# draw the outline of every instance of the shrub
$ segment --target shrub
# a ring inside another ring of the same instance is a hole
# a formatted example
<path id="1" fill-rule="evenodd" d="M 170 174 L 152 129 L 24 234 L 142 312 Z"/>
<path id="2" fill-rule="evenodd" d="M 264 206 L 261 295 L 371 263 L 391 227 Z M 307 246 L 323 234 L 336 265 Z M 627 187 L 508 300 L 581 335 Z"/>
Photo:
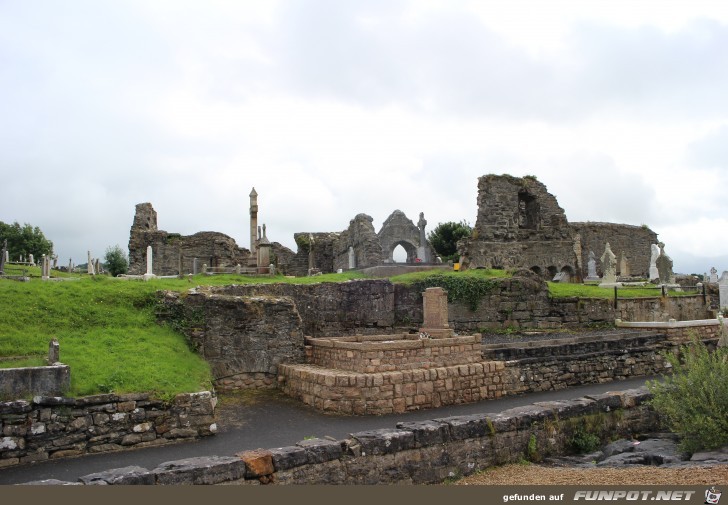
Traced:
<path id="1" fill-rule="evenodd" d="M 107 248 L 105 255 L 105 264 L 106 268 L 114 278 L 118 275 L 127 273 L 129 265 L 127 257 L 125 253 L 118 244 L 114 246 Z"/>
<path id="2" fill-rule="evenodd" d="M 664 382 L 648 381 L 648 387 L 654 396 L 650 403 L 669 428 L 681 437 L 680 449 L 691 453 L 703 449 L 713 449 L 728 444 L 728 349 L 720 348 L 712 353 L 699 339 L 693 337 L 692 345 L 681 347 L 679 355 L 665 354 L 665 357 L 672 366 L 673 374 L 665 378 Z"/>
<path id="3" fill-rule="evenodd" d="M 578 429 L 574 431 L 573 435 L 569 441 L 569 444 L 574 451 L 579 454 L 593 453 L 600 448 L 601 442 L 598 436 L 592 433 L 587 432 L 582 429 Z"/>

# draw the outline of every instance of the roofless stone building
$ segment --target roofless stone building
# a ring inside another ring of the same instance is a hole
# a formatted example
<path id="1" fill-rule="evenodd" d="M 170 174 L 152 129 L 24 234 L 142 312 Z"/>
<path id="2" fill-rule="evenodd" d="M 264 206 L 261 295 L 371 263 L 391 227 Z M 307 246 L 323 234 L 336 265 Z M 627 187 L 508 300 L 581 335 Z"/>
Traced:
<path id="1" fill-rule="evenodd" d="M 547 191 L 546 186 L 531 176 L 519 178 L 508 175 L 490 175 L 479 177 L 478 190 L 478 214 L 471 238 L 462 240 L 459 245 L 463 268 L 528 268 L 550 280 L 562 272 L 564 281 L 569 280 L 574 281 L 585 277 L 590 250 L 598 257 L 604 252 L 607 241 L 618 258 L 624 257 L 631 275 L 649 277 L 650 251 L 651 244 L 657 243 L 657 234 L 645 226 L 634 226 L 622 224 L 588 222 L 584 223 L 569 223 L 564 212 L 553 195 Z M 624 276 L 628 272 L 617 272 Z"/>

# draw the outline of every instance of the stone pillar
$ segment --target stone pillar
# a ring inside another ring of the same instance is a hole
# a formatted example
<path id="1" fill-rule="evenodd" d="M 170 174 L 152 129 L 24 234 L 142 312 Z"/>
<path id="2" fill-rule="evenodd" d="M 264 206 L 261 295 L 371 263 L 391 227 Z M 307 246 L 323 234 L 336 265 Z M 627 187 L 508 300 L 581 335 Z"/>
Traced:
<path id="1" fill-rule="evenodd" d="M 257 212 L 258 214 L 257 193 L 253 187 L 251 192 L 249 196 L 250 196 L 250 250 L 252 255 L 255 256 L 257 251 L 257 242 L 256 238 L 257 224 Z"/>
<path id="2" fill-rule="evenodd" d="M 53 365 L 60 362 L 60 348 L 59 343 L 57 339 L 53 338 L 49 343 L 48 361 L 48 365 Z"/>
<path id="3" fill-rule="evenodd" d="M 197 275 L 198 273 L 198 268 L 199 262 L 198 264 L 199 259 L 195 257 L 193 260 L 193 275 Z"/>
<path id="4" fill-rule="evenodd" d="M 97 274 L 101 274 L 101 266 L 100 261 L 97 257 L 94 262 L 94 267 L 95 271 Z"/>
<path id="5" fill-rule="evenodd" d="M 34 254 L 29 254 L 29 258 L 28 261 L 30 264 L 30 266 L 35 266 Z"/>
<path id="6" fill-rule="evenodd" d="M 423 294 L 423 325 L 419 332 L 426 333 L 435 338 L 446 338 L 452 336 L 453 330 L 449 328 L 448 317 L 447 293 L 442 287 L 427 288 Z"/>
<path id="7" fill-rule="evenodd" d="M 50 260 L 47 256 L 48 255 L 43 254 L 42 256 L 41 267 L 41 279 L 44 280 L 49 280 Z"/>
<path id="8" fill-rule="evenodd" d="M 659 273 L 658 269 L 656 265 L 656 261 L 660 254 L 660 247 L 656 244 L 651 244 L 651 254 L 649 270 L 649 280 L 651 281 L 659 278 Z"/>
<path id="9" fill-rule="evenodd" d="M 87 273 L 90 275 L 95 275 L 93 264 L 93 262 L 90 251 L 87 251 Z"/>
<path id="10" fill-rule="evenodd" d="M 417 248 L 417 258 L 423 262 L 428 263 L 430 262 L 430 258 L 428 256 L 426 236 L 425 229 L 427 222 L 424 217 L 424 213 L 420 212 L 418 224 L 419 232 L 419 245 Z"/>
<path id="11" fill-rule="evenodd" d="M 73 265 L 72 258 L 69 258 L 68 271 L 69 275 L 73 270 Z"/>
<path id="12" fill-rule="evenodd" d="M 620 275 L 623 276 L 629 276 L 630 272 L 627 258 L 624 251 L 621 252 L 620 265 Z"/>
<path id="13" fill-rule="evenodd" d="M 153 251 L 151 246 L 147 246 L 146 255 L 146 274 L 143 275 L 143 278 L 145 281 L 156 277 L 153 273 Z"/>

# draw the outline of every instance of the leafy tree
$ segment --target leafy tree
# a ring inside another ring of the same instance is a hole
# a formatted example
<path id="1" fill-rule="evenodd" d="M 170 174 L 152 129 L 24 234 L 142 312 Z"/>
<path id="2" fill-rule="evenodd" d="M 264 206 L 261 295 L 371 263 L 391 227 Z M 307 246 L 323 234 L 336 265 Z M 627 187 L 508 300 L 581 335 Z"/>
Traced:
<path id="1" fill-rule="evenodd" d="M 679 355 L 682 359 L 673 354 L 665 354 L 666 359 L 672 365 L 673 373 L 661 382 L 648 380 L 648 387 L 653 395 L 652 406 L 671 430 L 681 436 L 680 448 L 690 453 L 703 449 L 714 449 L 728 444 L 728 348 L 720 347 L 715 352 L 710 352 L 703 342 L 694 337 L 691 346 L 682 346 Z"/>
<path id="2" fill-rule="evenodd" d="M 457 242 L 461 239 L 470 236 L 472 228 L 465 220 L 458 222 L 452 222 L 439 223 L 428 235 L 428 239 L 437 253 L 441 256 L 443 260 L 458 260 L 457 247 Z"/>
<path id="3" fill-rule="evenodd" d="M 26 222 L 22 227 L 17 221 L 11 225 L 0 221 L 0 249 L 4 240 L 8 241 L 8 249 L 10 257 L 14 260 L 22 255 L 26 257 L 32 253 L 37 260 L 44 254 L 49 255 L 53 253 L 53 243 L 45 237 L 39 227 L 34 227 Z"/>
<path id="4" fill-rule="evenodd" d="M 111 274 L 114 278 L 118 275 L 127 273 L 129 265 L 127 256 L 124 250 L 118 245 L 112 247 L 108 247 L 105 253 L 105 267 Z"/>

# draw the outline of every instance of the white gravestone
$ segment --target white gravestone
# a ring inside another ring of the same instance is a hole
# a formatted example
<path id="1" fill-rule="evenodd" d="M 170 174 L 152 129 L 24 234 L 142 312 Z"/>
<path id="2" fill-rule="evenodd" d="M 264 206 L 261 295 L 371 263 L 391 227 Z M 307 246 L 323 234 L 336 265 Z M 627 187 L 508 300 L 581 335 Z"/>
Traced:
<path id="1" fill-rule="evenodd" d="M 351 269 L 357 268 L 356 267 L 355 252 L 352 246 L 350 246 L 348 250 L 348 268 Z"/>
<path id="2" fill-rule="evenodd" d="M 717 269 L 714 267 L 712 267 L 710 271 L 710 275 L 709 282 L 713 283 L 717 283 L 718 281 Z"/>
<path id="3" fill-rule="evenodd" d="M 148 245 L 146 252 L 146 273 L 143 277 L 144 281 L 157 277 L 153 273 L 153 254 L 152 247 Z"/>
<path id="4" fill-rule="evenodd" d="M 718 282 L 719 286 L 719 291 L 720 309 L 722 310 L 728 307 L 728 271 L 724 271 Z"/>
<path id="5" fill-rule="evenodd" d="M 586 280 L 590 280 L 592 281 L 596 280 L 600 280 L 597 274 L 596 265 L 596 261 L 594 252 L 590 250 L 589 254 L 589 258 L 587 264 L 588 272 Z"/>
<path id="6" fill-rule="evenodd" d="M 93 267 L 93 262 L 90 251 L 87 251 L 87 273 L 90 275 L 95 275 L 94 266 Z"/>
<path id="7" fill-rule="evenodd" d="M 657 259 L 660 254 L 660 250 L 658 244 L 651 244 L 651 254 L 649 270 L 649 280 L 651 281 L 659 278 L 659 273 L 656 264 Z"/>

